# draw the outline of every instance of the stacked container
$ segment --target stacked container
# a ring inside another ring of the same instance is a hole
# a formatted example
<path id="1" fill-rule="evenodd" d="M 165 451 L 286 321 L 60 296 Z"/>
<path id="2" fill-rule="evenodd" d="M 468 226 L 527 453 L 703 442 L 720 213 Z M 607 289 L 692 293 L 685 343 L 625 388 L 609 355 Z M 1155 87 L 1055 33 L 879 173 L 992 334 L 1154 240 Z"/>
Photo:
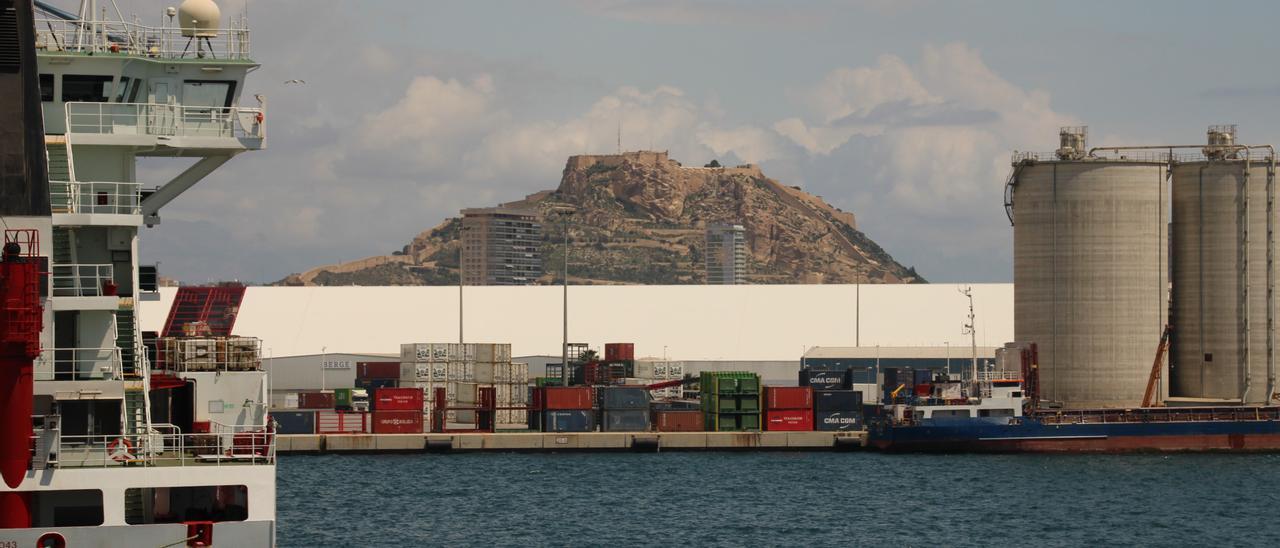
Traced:
<path id="1" fill-rule="evenodd" d="M 371 393 L 380 388 L 393 388 L 398 387 L 400 376 L 400 362 L 357 362 L 356 369 L 355 387 L 366 390 Z"/>
<path id="2" fill-rule="evenodd" d="M 371 404 L 373 408 L 373 418 L 371 429 L 373 433 L 423 433 L 423 410 L 424 400 L 422 390 L 417 388 L 383 388 L 375 391 L 375 395 Z"/>
<path id="3" fill-rule="evenodd" d="M 600 423 L 602 431 L 628 431 L 633 432 L 650 430 L 649 404 L 650 400 L 648 390 L 639 386 L 603 387 L 597 390 L 600 412 Z"/>
<path id="4" fill-rule="evenodd" d="M 537 390 L 534 405 L 536 409 L 531 420 L 535 419 L 541 430 L 548 432 L 589 432 L 595 430 L 593 388 L 584 386 L 572 387 L 548 387 Z"/>
<path id="5" fill-rule="evenodd" d="M 715 372 L 703 371 L 700 379 L 701 403 L 706 430 L 711 431 L 759 431 L 761 427 L 761 384 L 758 374 L 746 372 Z"/>
<path id="6" fill-rule="evenodd" d="M 652 384 L 664 381 L 680 379 L 684 376 L 684 363 L 661 360 L 643 359 L 634 361 L 633 377 L 624 380 L 624 384 Z M 656 399 L 680 399 L 684 397 L 684 386 L 674 386 L 651 391 L 652 396 Z"/>
<path id="7" fill-rule="evenodd" d="M 843 431 L 860 430 L 863 425 L 863 392 L 856 390 L 813 390 L 814 412 L 814 425 L 817 431 Z"/>
<path id="8" fill-rule="evenodd" d="M 293 434 L 314 434 L 316 431 L 316 412 L 312 411 L 272 411 L 269 416 L 276 424 L 276 433 L 284 435 Z"/>
<path id="9" fill-rule="evenodd" d="M 496 406 L 500 408 L 495 419 L 499 426 L 524 426 L 527 419 L 526 411 L 504 408 L 528 406 L 528 364 L 511 362 L 511 344 L 477 343 L 408 343 L 401 346 L 400 386 L 412 386 L 424 390 L 424 412 L 429 413 L 435 404 L 436 388 L 445 388 L 447 407 L 475 405 L 476 388 L 491 387 L 495 388 Z M 449 412 L 446 422 L 470 424 L 475 421 L 470 411 Z"/>
<path id="10" fill-rule="evenodd" d="M 331 410 L 335 408 L 336 400 L 335 395 L 333 391 L 307 391 L 298 393 L 298 403 L 297 408 L 302 409 L 308 409 Z"/>
<path id="11" fill-rule="evenodd" d="M 767 411 L 765 415 L 765 429 L 771 431 L 814 431 L 814 404 L 812 388 L 807 386 L 799 387 L 766 387 L 764 392 Z"/>

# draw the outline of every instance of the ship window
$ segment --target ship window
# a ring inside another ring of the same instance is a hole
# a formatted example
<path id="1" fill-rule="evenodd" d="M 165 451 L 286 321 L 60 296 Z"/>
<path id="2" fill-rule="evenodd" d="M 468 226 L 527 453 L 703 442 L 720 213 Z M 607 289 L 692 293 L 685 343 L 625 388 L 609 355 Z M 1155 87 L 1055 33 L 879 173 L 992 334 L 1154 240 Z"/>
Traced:
<path id="1" fill-rule="evenodd" d="M 64 75 L 62 83 L 62 102 L 107 102 L 113 81 L 113 76 L 91 75 Z"/>
<path id="2" fill-rule="evenodd" d="M 243 485 L 131 488 L 126 490 L 126 506 L 132 504 L 141 506 L 142 511 L 125 517 L 129 525 L 164 523 L 178 523 L 195 520 L 220 522 L 231 521 L 243 521 L 247 519 L 247 487 Z"/>
<path id="3" fill-rule="evenodd" d="M 982 409 L 978 411 L 980 417 L 1010 417 L 1014 415 L 1013 409 Z"/>
<path id="4" fill-rule="evenodd" d="M 129 77 L 121 77 L 120 83 L 116 87 L 116 95 L 115 102 L 123 102 L 130 84 L 131 80 Z"/>
<path id="5" fill-rule="evenodd" d="M 229 108 L 232 104 L 235 81 L 186 80 L 184 84 L 182 100 L 183 105 L 189 107 L 220 107 Z"/>
<path id="6" fill-rule="evenodd" d="M 54 99 L 54 74 L 39 74 L 39 83 L 42 102 L 52 102 Z"/>
<path id="7" fill-rule="evenodd" d="M 129 95 L 128 102 L 131 103 L 136 103 L 140 91 L 142 87 L 142 79 L 135 79 L 131 90 Z"/>
<path id="8" fill-rule="evenodd" d="M 57 490 L 53 491 L 32 491 L 32 507 L 36 509 L 32 516 L 32 527 L 41 528 L 54 527 L 98 526 L 104 524 L 103 495 L 102 490 Z"/>
<path id="9" fill-rule="evenodd" d="M 941 417 L 960 417 L 967 418 L 971 416 L 970 409 L 962 409 L 960 410 L 934 410 L 932 413 L 932 417 L 936 418 Z"/>

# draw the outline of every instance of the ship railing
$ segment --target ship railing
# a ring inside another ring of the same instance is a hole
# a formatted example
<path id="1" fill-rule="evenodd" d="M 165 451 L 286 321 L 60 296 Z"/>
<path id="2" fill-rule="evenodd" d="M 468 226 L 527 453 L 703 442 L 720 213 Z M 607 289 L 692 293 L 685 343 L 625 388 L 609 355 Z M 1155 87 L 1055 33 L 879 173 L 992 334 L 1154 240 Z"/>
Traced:
<path id="1" fill-rule="evenodd" d="M 195 58 L 210 60 L 248 60 L 250 53 L 250 31 L 243 21 L 233 22 L 232 28 L 202 29 L 146 26 L 136 22 L 67 20 L 57 18 L 35 19 L 36 47 L 40 51 L 144 56 L 149 58 L 172 59 Z M 200 34 L 200 38 L 183 34 Z"/>
<path id="2" fill-rule="evenodd" d="M 65 104 L 66 114 L 66 130 L 68 134 L 82 134 L 175 137 L 211 137 L 260 139 L 265 136 L 264 111 L 261 107 L 225 107 L 146 103 L 69 102 Z"/>
<path id="3" fill-rule="evenodd" d="M 1160 408 L 1126 409 L 1096 409 L 1066 410 L 1047 412 L 1043 411 L 1036 414 L 1042 423 L 1054 425 L 1069 424 L 1157 423 L 1180 422 L 1231 422 L 1254 421 L 1280 421 L 1280 409 L 1273 407 L 1165 407 Z"/>
<path id="4" fill-rule="evenodd" d="M 229 466 L 253 464 L 269 464 L 275 462 L 275 436 L 264 427 L 248 428 L 232 433 L 182 433 L 172 425 L 152 425 L 142 434 L 70 435 L 62 434 L 56 438 L 56 468 L 158 467 L 185 466 Z M 37 432 L 33 439 L 33 448 L 39 448 L 41 432 Z"/>
<path id="5" fill-rule="evenodd" d="M 92 297 L 106 296 L 109 292 L 107 286 L 114 283 L 113 264 L 53 264 L 51 274 L 53 286 L 53 296 Z"/>
<path id="6" fill-rule="evenodd" d="M 123 369 L 120 348 L 53 348 L 42 350 L 34 364 L 34 381 L 88 381 L 121 380 Z"/>
<path id="7" fill-rule="evenodd" d="M 141 184 L 134 182 L 86 182 L 50 181 L 50 199 L 54 213 L 105 214 L 141 214 Z"/>

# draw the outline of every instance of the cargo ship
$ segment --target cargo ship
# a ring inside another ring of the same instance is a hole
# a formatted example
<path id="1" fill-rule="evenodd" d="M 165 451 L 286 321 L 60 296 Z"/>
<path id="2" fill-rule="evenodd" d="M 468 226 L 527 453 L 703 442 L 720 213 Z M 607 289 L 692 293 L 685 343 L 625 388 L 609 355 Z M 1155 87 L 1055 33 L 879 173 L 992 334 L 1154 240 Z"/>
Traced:
<path id="1" fill-rule="evenodd" d="M 0 0 L 0 154 L 0 215 L 4 228 L 4 248 L 0 266 L 0 531 L 0 546 L 272 546 L 275 542 L 275 438 L 267 416 L 269 386 L 256 339 L 221 337 L 208 333 L 208 323 L 195 322 L 189 337 L 176 337 L 161 352 L 149 352 L 139 328 L 138 302 L 158 298 L 156 267 L 139 264 L 139 231 L 160 224 L 160 210 L 237 154 L 264 147 L 264 109 L 238 105 L 247 73 L 259 66 L 248 57 L 249 36 L 241 18 L 226 26 L 212 0 L 187 0 L 165 12 L 168 21 L 155 28 L 106 16 L 110 2 L 83 0 L 76 12 L 33 0 Z M 143 157 L 193 159 L 192 165 L 171 179 L 144 187 L 137 164 Z"/>

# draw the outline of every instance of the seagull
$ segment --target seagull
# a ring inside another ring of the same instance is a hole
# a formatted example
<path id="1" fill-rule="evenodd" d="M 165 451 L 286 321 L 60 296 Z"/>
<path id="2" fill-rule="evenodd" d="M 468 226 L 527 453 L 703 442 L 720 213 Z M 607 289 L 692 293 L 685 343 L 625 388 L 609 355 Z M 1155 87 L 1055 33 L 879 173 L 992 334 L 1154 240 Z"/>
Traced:
<path id="1" fill-rule="evenodd" d="M 291 79 L 284 82 L 285 85 L 292 84 L 306 84 L 305 80 L 297 79 Z"/>

